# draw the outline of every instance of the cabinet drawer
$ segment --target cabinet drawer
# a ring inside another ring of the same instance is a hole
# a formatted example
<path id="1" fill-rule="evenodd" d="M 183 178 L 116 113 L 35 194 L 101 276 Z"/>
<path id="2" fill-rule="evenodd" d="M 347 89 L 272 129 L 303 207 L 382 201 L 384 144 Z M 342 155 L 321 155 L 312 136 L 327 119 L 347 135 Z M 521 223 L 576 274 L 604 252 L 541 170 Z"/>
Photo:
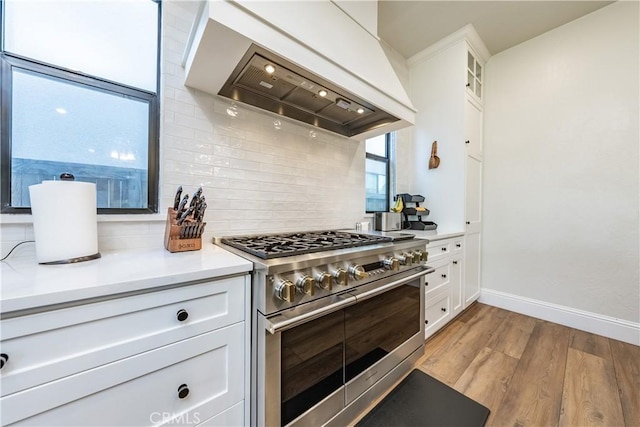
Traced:
<path id="1" fill-rule="evenodd" d="M 1 351 L 9 356 L 9 361 L 0 372 L 2 384 L 2 396 L 102 365 L 244 320 L 244 277 L 235 277 L 84 305 L 2 320 L 0 324 L 2 329 Z"/>
<path id="2" fill-rule="evenodd" d="M 427 248 L 428 254 L 428 263 L 438 260 L 447 256 L 451 254 L 452 250 L 452 240 L 441 240 L 443 241 L 438 241 L 428 244 Z"/>
<path id="3" fill-rule="evenodd" d="M 239 403 L 219 414 L 199 424 L 198 427 L 217 427 L 242 426 L 249 425 L 249 423 L 244 421 L 244 401 Z"/>
<path id="4" fill-rule="evenodd" d="M 432 334 L 446 323 L 450 317 L 450 293 L 448 289 L 444 292 L 435 292 L 427 297 L 425 313 L 425 333 L 426 337 Z"/>
<path id="5" fill-rule="evenodd" d="M 432 265 L 436 270 L 432 272 L 425 276 L 425 281 L 426 289 L 427 293 L 432 292 L 446 285 L 450 282 L 451 271 L 451 266 L 450 262 L 445 262 L 444 264 L 438 265 Z"/>
<path id="6" fill-rule="evenodd" d="M 111 426 L 122 425 L 139 426 L 173 424 L 194 424 L 212 417 L 244 399 L 244 321 L 234 325 L 140 354 L 62 379 L 4 397 L 0 400 L 2 412 L 1 421 L 3 426 L 9 424 L 38 426 L 83 426 L 98 425 Z M 188 389 L 188 394 L 180 399 L 178 390 L 183 383 Z"/>

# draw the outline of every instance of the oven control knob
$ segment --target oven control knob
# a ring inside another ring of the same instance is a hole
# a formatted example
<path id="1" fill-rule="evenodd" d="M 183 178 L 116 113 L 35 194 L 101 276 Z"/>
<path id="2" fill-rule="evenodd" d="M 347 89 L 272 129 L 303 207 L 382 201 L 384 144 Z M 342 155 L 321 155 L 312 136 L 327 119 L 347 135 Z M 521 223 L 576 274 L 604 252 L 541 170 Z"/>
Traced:
<path id="1" fill-rule="evenodd" d="M 363 267 L 359 265 L 349 265 L 348 269 L 349 274 L 353 279 L 358 280 L 370 277 L 369 276 L 369 274 L 365 271 Z"/>
<path id="2" fill-rule="evenodd" d="M 428 252 L 426 251 L 419 250 L 415 252 L 420 255 L 420 261 L 427 261 L 428 259 Z"/>
<path id="3" fill-rule="evenodd" d="M 331 275 L 329 273 L 325 272 L 321 272 L 316 275 L 316 281 L 318 285 L 321 289 L 324 289 L 330 291 L 332 290 L 332 285 L 333 279 Z"/>
<path id="4" fill-rule="evenodd" d="M 291 281 L 287 280 L 281 280 L 275 287 L 275 296 L 281 300 L 286 301 L 290 303 L 294 302 L 295 293 L 295 289 L 294 285 Z"/>
<path id="5" fill-rule="evenodd" d="M 415 251 L 411 253 L 411 255 L 413 258 L 413 263 L 418 264 L 420 263 L 421 259 L 421 254 L 418 252 L 420 251 Z"/>
<path id="6" fill-rule="evenodd" d="M 301 293 L 306 294 L 313 296 L 315 293 L 315 285 L 314 281 L 310 276 L 306 275 L 301 275 L 296 282 L 296 286 Z"/>
<path id="7" fill-rule="evenodd" d="M 348 284 L 348 275 L 347 271 L 343 268 L 340 267 L 335 270 L 334 270 L 332 275 L 333 277 L 334 282 L 338 285 L 345 286 Z"/>
<path id="8" fill-rule="evenodd" d="M 399 268 L 399 261 L 397 258 L 393 257 L 387 257 L 383 262 L 383 266 L 388 270 L 398 270 Z"/>
<path id="9" fill-rule="evenodd" d="M 408 266 L 412 265 L 413 261 L 413 257 L 411 254 L 403 253 L 401 255 L 397 256 L 398 260 L 399 260 L 400 264 L 404 265 L 408 265 Z"/>

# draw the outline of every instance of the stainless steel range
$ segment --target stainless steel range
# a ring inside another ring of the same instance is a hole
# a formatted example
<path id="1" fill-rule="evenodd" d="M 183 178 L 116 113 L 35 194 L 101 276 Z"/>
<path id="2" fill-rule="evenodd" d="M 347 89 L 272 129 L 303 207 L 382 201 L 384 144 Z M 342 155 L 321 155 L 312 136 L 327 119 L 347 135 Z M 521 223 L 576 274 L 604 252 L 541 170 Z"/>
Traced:
<path id="1" fill-rule="evenodd" d="M 411 235 L 386 236 L 332 230 L 255 236 L 239 236 L 216 239 L 216 243 L 252 261 L 254 265 L 252 300 L 252 426 L 346 424 L 407 371 L 422 353 L 424 342 L 424 276 L 434 270 L 426 266 L 426 240 L 411 239 Z"/>

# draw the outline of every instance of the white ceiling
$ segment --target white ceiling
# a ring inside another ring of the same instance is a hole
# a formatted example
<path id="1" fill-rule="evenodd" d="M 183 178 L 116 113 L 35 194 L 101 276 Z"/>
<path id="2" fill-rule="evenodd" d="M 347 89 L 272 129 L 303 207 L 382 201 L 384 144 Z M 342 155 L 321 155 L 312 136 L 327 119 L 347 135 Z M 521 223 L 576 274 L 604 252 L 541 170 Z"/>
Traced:
<path id="1" fill-rule="evenodd" d="M 610 1 L 541 0 L 531 1 L 486 1 L 482 0 L 466 1 L 439 1 L 421 0 L 417 1 L 395 0 L 378 0 L 378 36 L 407 59 L 471 22 L 491 54 L 495 54 L 578 18 L 614 2 Z"/>

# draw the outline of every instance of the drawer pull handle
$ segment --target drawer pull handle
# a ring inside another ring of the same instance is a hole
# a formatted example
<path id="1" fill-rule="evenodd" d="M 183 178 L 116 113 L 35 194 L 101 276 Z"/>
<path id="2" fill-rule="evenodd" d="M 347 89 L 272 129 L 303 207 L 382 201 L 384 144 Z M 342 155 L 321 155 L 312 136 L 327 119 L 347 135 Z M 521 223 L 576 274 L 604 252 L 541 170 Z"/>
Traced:
<path id="1" fill-rule="evenodd" d="M 441 278 L 445 278 L 448 276 L 445 274 L 440 275 L 443 277 Z"/>
<path id="2" fill-rule="evenodd" d="M 425 320 L 425 324 L 428 324 L 428 320 Z"/>
<path id="3" fill-rule="evenodd" d="M 442 246 L 441 251 L 446 252 L 447 250 L 444 246 L 443 248 Z"/>
<path id="4" fill-rule="evenodd" d="M 7 354 L 3 353 L 0 354 L 0 355 L 0 368 L 1 370 L 8 361 L 9 359 L 9 357 Z"/>
<path id="5" fill-rule="evenodd" d="M 459 264 L 458 263 L 458 261 L 453 261 L 452 263 L 455 265 Z"/>
<path id="6" fill-rule="evenodd" d="M 182 399 L 186 398 L 189 394 L 189 389 L 187 385 L 185 384 L 183 384 L 179 386 L 178 391 L 178 396 L 181 400 Z"/>
<path id="7" fill-rule="evenodd" d="M 188 317 L 189 315 L 187 311 L 183 309 L 180 309 L 177 313 L 177 318 L 179 322 L 185 321 Z"/>
<path id="8" fill-rule="evenodd" d="M 455 245 L 457 246 L 456 247 L 460 248 L 461 246 L 461 244 L 459 243 Z"/>
<path id="9" fill-rule="evenodd" d="M 428 286 L 430 284 L 427 282 L 425 282 L 425 286 Z"/>
<path id="10" fill-rule="evenodd" d="M 442 307 L 441 310 L 442 312 L 446 312 L 448 310 L 446 308 Z"/>

